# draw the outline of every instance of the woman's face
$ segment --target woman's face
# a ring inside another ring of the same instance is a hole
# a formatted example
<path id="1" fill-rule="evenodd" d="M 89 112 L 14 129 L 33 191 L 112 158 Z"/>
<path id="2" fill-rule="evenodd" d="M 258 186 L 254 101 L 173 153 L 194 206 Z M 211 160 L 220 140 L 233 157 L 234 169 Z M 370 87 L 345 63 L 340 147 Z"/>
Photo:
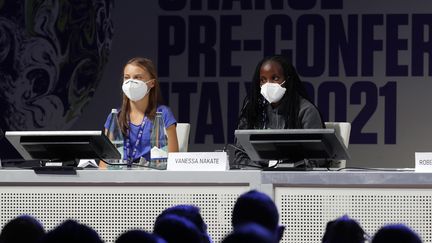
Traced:
<path id="1" fill-rule="evenodd" d="M 278 62 L 272 61 L 265 61 L 267 62 L 263 63 L 260 69 L 260 86 L 261 86 L 268 82 L 272 83 L 276 83 L 280 84 L 285 81 L 285 77 L 281 66 Z"/>
<path id="2" fill-rule="evenodd" d="M 125 96 L 132 102 L 145 101 L 145 96 L 148 99 L 150 93 L 155 84 L 155 80 L 151 76 L 147 69 L 139 65 L 131 64 L 127 64 L 124 69 L 123 78 L 123 83 L 122 88 Z M 126 81 L 131 79 L 136 81 L 126 82 Z"/>
<path id="3" fill-rule="evenodd" d="M 123 80 L 134 79 L 143 81 L 147 81 L 150 80 L 150 74 L 144 69 L 139 66 L 131 64 L 129 64 L 125 66 L 124 71 Z"/>

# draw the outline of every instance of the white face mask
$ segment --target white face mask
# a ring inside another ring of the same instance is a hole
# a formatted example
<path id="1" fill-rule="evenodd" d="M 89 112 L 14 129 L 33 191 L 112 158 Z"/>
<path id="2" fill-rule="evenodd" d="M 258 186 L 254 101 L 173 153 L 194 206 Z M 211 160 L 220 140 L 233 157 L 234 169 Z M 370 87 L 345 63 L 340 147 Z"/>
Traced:
<path id="1" fill-rule="evenodd" d="M 123 82 L 122 89 L 124 93 L 130 100 L 135 101 L 136 101 L 140 100 L 146 96 L 150 89 L 148 88 L 146 83 L 150 81 L 144 81 L 132 79 L 128 79 Z"/>
<path id="2" fill-rule="evenodd" d="M 285 81 L 280 84 L 276 83 L 272 83 L 268 82 L 261 86 L 261 93 L 266 100 L 271 103 L 275 103 L 279 101 L 282 98 L 286 91 L 286 88 L 282 87 L 281 84 L 285 83 Z"/>

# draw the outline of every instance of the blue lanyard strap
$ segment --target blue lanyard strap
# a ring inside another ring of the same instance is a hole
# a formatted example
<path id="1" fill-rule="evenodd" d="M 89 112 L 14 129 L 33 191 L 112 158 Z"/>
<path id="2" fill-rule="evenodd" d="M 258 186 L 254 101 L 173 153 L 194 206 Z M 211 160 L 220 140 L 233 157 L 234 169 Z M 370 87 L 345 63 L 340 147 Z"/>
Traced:
<path id="1" fill-rule="evenodd" d="M 124 154 L 128 157 L 126 158 L 129 163 L 132 163 L 135 156 L 137 152 L 137 149 L 142 137 L 145 124 L 147 120 L 147 118 L 148 117 L 144 116 L 143 120 L 139 128 L 136 141 L 135 142 L 133 147 L 131 149 L 130 136 L 130 130 L 129 128 L 128 135 L 126 138 L 126 145 L 124 148 Z"/>

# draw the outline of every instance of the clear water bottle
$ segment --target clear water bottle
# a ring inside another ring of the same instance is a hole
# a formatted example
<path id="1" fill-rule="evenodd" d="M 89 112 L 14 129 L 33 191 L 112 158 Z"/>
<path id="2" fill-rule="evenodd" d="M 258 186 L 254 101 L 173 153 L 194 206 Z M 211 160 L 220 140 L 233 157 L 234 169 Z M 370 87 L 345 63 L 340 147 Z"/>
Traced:
<path id="1" fill-rule="evenodd" d="M 155 118 L 153 122 L 153 126 L 150 139 L 151 144 L 150 159 L 150 166 L 160 169 L 166 169 L 167 164 L 168 150 L 167 146 L 168 142 L 166 134 L 164 122 L 162 116 L 162 112 L 157 112 Z"/>
<path id="2" fill-rule="evenodd" d="M 116 109 L 112 109 L 110 117 L 111 117 L 110 123 L 108 129 L 106 130 L 106 134 L 109 139 L 112 143 L 117 149 L 121 155 L 121 159 L 110 159 L 106 162 L 108 162 L 111 164 L 107 166 L 110 167 L 120 167 L 124 164 L 123 160 L 124 156 L 124 140 L 123 135 L 121 131 L 118 119 L 118 110 Z"/>

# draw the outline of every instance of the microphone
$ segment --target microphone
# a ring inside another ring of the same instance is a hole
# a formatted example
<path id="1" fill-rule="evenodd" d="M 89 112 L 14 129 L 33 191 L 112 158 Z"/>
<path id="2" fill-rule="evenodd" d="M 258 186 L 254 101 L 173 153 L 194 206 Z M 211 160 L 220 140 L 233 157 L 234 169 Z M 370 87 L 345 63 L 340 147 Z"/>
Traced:
<path id="1" fill-rule="evenodd" d="M 244 149 L 233 144 L 231 144 L 227 143 L 225 146 L 225 150 L 227 147 L 228 146 L 229 146 L 235 149 L 236 150 L 240 151 L 246 154 L 247 154 L 245 150 Z"/>
<path id="2" fill-rule="evenodd" d="M 250 160 L 249 156 L 248 156 L 246 151 L 241 147 L 237 146 L 233 144 L 228 143 L 226 144 L 225 145 L 225 149 L 226 148 L 230 147 L 234 149 L 234 153 L 235 151 L 239 151 L 243 153 L 241 156 L 240 154 L 240 158 L 235 157 L 233 161 L 233 166 L 230 168 L 233 169 L 240 169 L 243 167 L 251 167 L 258 168 L 262 169 L 264 167 L 255 163 L 255 161 Z M 248 160 L 247 161 L 247 162 L 244 161 Z"/>

